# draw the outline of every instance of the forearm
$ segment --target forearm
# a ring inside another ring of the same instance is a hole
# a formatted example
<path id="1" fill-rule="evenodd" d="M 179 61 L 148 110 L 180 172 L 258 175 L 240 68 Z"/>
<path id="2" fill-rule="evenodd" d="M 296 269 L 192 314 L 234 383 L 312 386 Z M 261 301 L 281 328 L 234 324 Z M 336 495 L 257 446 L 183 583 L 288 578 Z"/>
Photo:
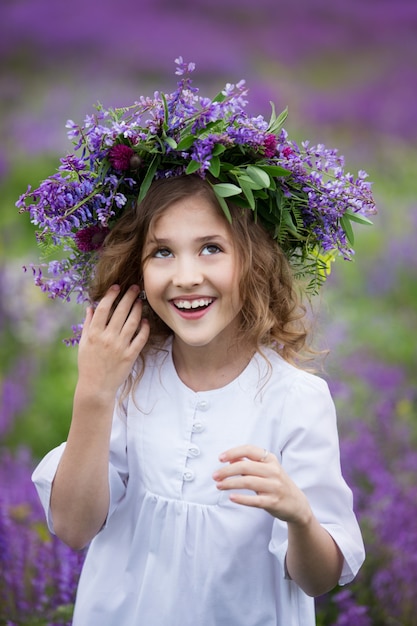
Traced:
<path id="1" fill-rule="evenodd" d="M 304 523 L 288 523 L 288 548 L 286 560 L 287 569 L 290 576 L 308 595 L 313 596 L 322 595 L 335 587 L 340 577 L 343 564 L 343 556 L 330 534 L 322 527 L 312 513 Z"/>
<path id="2" fill-rule="evenodd" d="M 114 398 L 105 394 L 93 394 L 89 391 L 78 386 L 75 395 L 72 421 L 65 450 L 62 457 L 53 483 L 51 497 L 51 509 L 55 532 L 64 542 L 76 549 L 84 547 L 97 533 L 105 521 L 109 506 L 109 487 L 108 480 L 109 446 L 114 402 Z"/>

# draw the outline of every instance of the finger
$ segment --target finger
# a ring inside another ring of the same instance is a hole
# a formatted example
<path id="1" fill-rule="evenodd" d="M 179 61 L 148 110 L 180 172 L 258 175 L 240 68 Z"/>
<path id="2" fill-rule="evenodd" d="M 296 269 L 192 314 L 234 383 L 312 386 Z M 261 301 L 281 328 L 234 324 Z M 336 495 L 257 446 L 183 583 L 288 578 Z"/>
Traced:
<path id="1" fill-rule="evenodd" d="M 240 460 L 233 463 L 227 464 L 218 469 L 213 475 L 214 480 L 219 481 L 231 478 L 237 476 L 254 476 L 267 477 L 271 475 L 271 471 L 274 466 L 252 461 L 244 460 Z"/>
<path id="2" fill-rule="evenodd" d="M 84 330 L 84 329 L 88 329 L 89 325 L 90 325 L 94 314 L 94 310 L 93 306 L 88 306 L 86 310 L 86 313 L 85 318 L 83 324 L 83 332 Z"/>
<path id="3" fill-rule="evenodd" d="M 120 332 L 124 327 L 128 319 L 135 319 L 135 313 L 139 308 L 133 306 L 142 302 L 138 300 L 139 288 L 137 285 L 132 285 L 121 298 L 107 322 L 107 326 L 116 332 Z M 134 312 L 132 318 L 130 318 L 132 311 L 134 308 Z M 137 319 L 137 324 L 140 322 Z"/>
<path id="4" fill-rule="evenodd" d="M 110 287 L 98 304 L 94 310 L 94 326 L 99 326 L 103 329 L 107 324 L 112 306 L 114 302 L 119 295 L 120 291 L 120 286 L 115 284 Z"/>
<path id="5" fill-rule="evenodd" d="M 139 330 L 134 336 L 131 342 L 131 348 L 134 353 L 138 355 L 142 350 L 148 340 L 150 332 L 150 327 L 148 319 L 142 319 L 140 323 Z"/>
<path id="6" fill-rule="evenodd" d="M 270 507 L 270 499 L 268 496 L 261 494 L 262 495 L 254 494 L 254 495 L 239 493 L 231 493 L 228 498 L 233 502 L 237 504 L 263 509 L 269 511 Z"/>
<path id="7" fill-rule="evenodd" d="M 269 480 L 268 477 L 262 477 L 250 475 L 246 475 L 242 476 L 234 476 L 217 482 L 216 487 L 221 491 L 244 490 L 249 490 L 259 494 L 260 493 L 272 493 L 273 489 L 273 481 Z"/>
<path id="8" fill-rule="evenodd" d="M 115 301 L 120 295 L 120 289 L 119 285 L 112 285 L 100 302 L 95 310 L 94 314 L 93 325 L 101 331 L 107 328 L 118 334 L 124 326 L 127 319 L 138 296 L 139 288 L 137 285 L 132 285 L 122 297 L 115 307 Z"/>
<path id="9" fill-rule="evenodd" d="M 222 462 L 234 463 L 243 458 L 258 462 L 267 462 L 274 459 L 274 455 L 263 448 L 253 445 L 247 444 L 232 448 L 220 454 L 219 459 Z"/>
<path id="10" fill-rule="evenodd" d="M 114 327 L 118 333 L 119 332 L 122 339 L 125 338 L 125 341 L 129 343 L 133 340 L 134 336 L 139 332 L 141 323 L 143 304 L 141 300 L 136 299 L 136 300 L 128 311 L 123 311 L 123 307 L 119 312 L 121 316 L 120 318 L 115 320 L 112 326 L 108 325 L 111 329 Z M 124 314 L 127 314 L 127 316 L 123 322 Z M 119 329 L 119 324 L 121 325 Z"/>
<path id="11" fill-rule="evenodd" d="M 86 335 L 87 337 L 88 330 L 92 321 L 94 313 L 94 310 L 92 306 L 88 306 L 86 310 L 86 312 L 82 327 L 81 335 L 80 340 L 80 344 L 82 344 L 85 339 Z"/>

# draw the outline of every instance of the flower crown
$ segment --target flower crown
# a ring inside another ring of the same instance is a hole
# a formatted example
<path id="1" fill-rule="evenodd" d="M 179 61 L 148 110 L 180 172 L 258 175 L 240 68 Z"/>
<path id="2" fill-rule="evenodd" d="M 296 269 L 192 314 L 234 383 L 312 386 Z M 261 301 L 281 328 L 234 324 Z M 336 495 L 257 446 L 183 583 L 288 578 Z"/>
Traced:
<path id="1" fill-rule="evenodd" d="M 126 208 L 144 198 L 152 182 L 158 178 L 194 174 L 208 179 L 227 218 L 231 220 L 227 197 L 236 205 L 253 211 L 254 218 L 264 225 L 288 257 L 296 276 L 309 278 L 307 289 L 316 293 L 330 271 L 330 263 L 337 255 L 349 260 L 354 255 L 352 222 L 372 224 L 366 216 L 375 212 L 370 183 L 365 181 L 367 174 L 361 170 L 356 177 L 344 172 L 344 157 L 322 145 L 312 146 L 307 140 L 299 146 L 289 139 L 283 125 L 287 115 L 286 110 L 277 116 L 273 105 L 269 123 L 261 116 L 249 117 L 245 111 L 247 91 L 244 81 L 228 85 L 213 99 L 199 96 L 189 76 L 196 67 L 180 58 L 176 59 L 179 80 L 176 91 L 170 95 L 156 92 L 153 98 L 142 97 L 130 107 L 107 110 L 97 104 L 95 114 L 87 116 L 83 126 L 67 121 L 68 137 L 75 145 L 75 154 L 64 157 L 57 172 L 42 182 L 36 190 L 27 189 L 15 205 L 22 211 L 29 211 L 44 258 L 53 255 L 59 258 L 37 266 L 31 265 L 35 283 L 52 298 L 58 297 L 68 301 L 74 293 L 78 302 L 88 301 L 88 288 L 101 246 L 106 236 Z"/>

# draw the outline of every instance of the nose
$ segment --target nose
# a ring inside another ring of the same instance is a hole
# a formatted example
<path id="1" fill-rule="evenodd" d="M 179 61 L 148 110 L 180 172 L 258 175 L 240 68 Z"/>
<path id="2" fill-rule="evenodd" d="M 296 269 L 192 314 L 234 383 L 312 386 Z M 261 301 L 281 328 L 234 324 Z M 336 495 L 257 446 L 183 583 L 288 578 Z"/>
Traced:
<path id="1" fill-rule="evenodd" d="M 200 264 L 195 257 L 186 256 L 176 259 L 175 268 L 172 281 L 175 286 L 182 288 L 189 289 L 201 284 L 204 279 Z"/>

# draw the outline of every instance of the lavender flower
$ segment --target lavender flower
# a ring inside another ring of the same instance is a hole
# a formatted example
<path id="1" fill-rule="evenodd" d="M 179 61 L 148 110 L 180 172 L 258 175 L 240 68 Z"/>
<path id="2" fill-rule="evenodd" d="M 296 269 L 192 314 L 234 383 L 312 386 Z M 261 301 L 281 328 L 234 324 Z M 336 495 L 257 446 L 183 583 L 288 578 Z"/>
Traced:
<path id="1" fill-rule="evenodd" d="M 361 383 L 362 398 L 357 408 L 358 413 L 342 424 L 341 457 L 345 478 L 353 490 L 355 507 L 364 537 L 367 554 L 365 564 L 347 590 L 337 590 L 329 596 L 318 601 L 318 613 L 331 615 L 333 609 L 338 619 L 327 623 L 340 626 L 347 624 L 413 624 L 417 608 L 415 592 L 417 585 L 417 528 L 415 522 L 417 515 L 417 488 L 415 480 L 417 469 L 417 452 L 411 424 L 415 417 L 417 402 L 415 387 L 409 387 L 404 370 L 374 360 L 362 354 L 343 363 L 344 377 L 352 372 Z M 339 407 L 352 411 L 356 405 L 352 392 Z M 411 417 L 408 423 L 400 416 L 406 405 Z M 367 406 L 367 420 L 363 415 L 363 406 Z M 339 398 L 336 392 L 335 396 L 337 403 Z"/>
<path id="2" fill-rule="evenodd" d="M 50 536 L 45 524 L 43 511 L 30 479 L 33 463 L 29 451 L 22 448 L 14 455 L 0 447 L 0 624 L 23 624 L 36 623 L 46 626 L 52 624 L 70 625 L 76 589 L 85 553 L 72 551 L 55 537 Z"/>

